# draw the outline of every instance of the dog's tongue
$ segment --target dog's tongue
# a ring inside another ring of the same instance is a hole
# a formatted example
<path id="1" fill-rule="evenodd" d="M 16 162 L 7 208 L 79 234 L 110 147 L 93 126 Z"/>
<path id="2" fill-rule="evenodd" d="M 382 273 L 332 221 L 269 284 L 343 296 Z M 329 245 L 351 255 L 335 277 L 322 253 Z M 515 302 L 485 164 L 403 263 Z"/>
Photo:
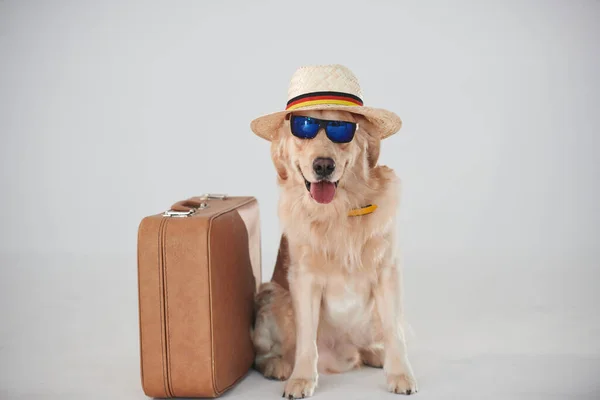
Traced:
<path id="1" fill-rule="evenodd" d="M 313 199 L 319 203 L 324 204 L 330 203 L 333 199 L 335 192 L 336 188 L 334 183 L 326 181 L 317 182 L 311 183 L 310 188 L 310 192 Z"/>

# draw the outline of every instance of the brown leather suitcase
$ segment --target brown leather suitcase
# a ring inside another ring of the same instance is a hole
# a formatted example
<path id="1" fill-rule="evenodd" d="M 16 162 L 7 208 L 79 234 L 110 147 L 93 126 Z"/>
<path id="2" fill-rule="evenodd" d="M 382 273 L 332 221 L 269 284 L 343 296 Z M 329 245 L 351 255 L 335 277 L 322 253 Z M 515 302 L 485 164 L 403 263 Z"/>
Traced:
<path id="1" fill-rule="evenodd" d="M 176 203 L 166 212 L 144 218 L 140 224 L 138 234 L 138 274 L 141 374 L 142 386 L 146 396 L 163 398 L 182 397 L 217 397 L 246 375 L 253 363 L 254 355 L 250 334 L 253 317 L 253 299 L 261 278 L 260 227 L 258 204 L 254 197 L 230 197 L 219 195 L 204 195 Z"/>

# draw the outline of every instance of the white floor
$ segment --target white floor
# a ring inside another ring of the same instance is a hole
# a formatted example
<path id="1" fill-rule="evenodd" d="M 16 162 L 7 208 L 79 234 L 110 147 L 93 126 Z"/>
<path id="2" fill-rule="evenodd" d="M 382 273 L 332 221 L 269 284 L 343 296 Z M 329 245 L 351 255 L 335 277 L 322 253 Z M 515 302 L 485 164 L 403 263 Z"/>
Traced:
<path id="1" fill-rule="evenodd" d="M 503 262 L 491 257 L 429 257 L 406 259 L 405 277 L 407 313 L 412 327 L 409 346 L 410 356 L 421 387 L 415 399 L 600 399 L 600 328 L 598 283 L 599 263 L 579 260 L 544 262 L 509 256 Z M 139 380 L 136 269 L 134 257 L 31 255 L 0 255 L 0 399 L 61 399 L 144 399 Z M 395 398 L 385 392 L 382 370 L 364 369 L 339 376 L 322 376 L 316 396 L 320 399 Z M 264 380 L 254 371 L 225 396 L 230 399 L 275 399 L 281 396 L 283 383 Z"/>

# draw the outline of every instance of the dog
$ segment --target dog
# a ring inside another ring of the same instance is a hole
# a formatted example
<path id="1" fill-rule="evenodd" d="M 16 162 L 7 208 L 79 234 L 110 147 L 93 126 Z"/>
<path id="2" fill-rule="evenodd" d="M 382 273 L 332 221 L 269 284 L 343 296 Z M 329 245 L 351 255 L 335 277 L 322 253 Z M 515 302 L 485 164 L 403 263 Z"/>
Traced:
<path id="1" fill-rule="evenodd" d="M 399 181 L 392 169 L 377 164 L 382 134 L 374 119 L 352 111 L 352 106 L 337 107 L 333 102 L 331 107 L 297 108 L 284 114 L 281 121 L 268 134 L 271 141 L 271 154 L 281 192 L 278 211 L 283 230 L 276 266 L 271 281 L 261 285 L 255 299 L 255 321 L 252 338 L 256 353 L 255 366 L 266 378 L 286 381 L 283 396 L 289 398 L 303 398 L 312 396 L 317 385 L 319 373 L 342 373 L 364 365 L 383 369 L 390 393 L 415 394 L 418 388 L 407 354 L 403 324 L 401 291 L 402 279 L 396 242 L 396 212 L 399 200 Z M 303 124 L 313 124 L 309 137 L 299 137 L 292 132 L 298 121 Z M 341 140 L 337 133 L 338 126 L 354 127 L 355 131 L 350 141 Z"/>

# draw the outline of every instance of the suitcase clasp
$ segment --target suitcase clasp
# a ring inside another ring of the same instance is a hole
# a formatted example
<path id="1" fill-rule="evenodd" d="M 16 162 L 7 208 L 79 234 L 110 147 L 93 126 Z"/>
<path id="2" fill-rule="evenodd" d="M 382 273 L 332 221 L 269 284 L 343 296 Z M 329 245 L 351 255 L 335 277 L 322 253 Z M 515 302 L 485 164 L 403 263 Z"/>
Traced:
<path id="1" fill-rule="evenodd" d="M 170 210 L 166 211 L 162 214 L 165 217 L 189 217 L 195 214 L 199 210 L 204 209 L 209 207 L 208 200 L 225 200 L 228 196 L 225 194 L 215 194 L 205 193 L 200 196 L 191 198 L 187 200 L 181 201 L 173 205 Z"/>
<path id="2" fill-rule="evenodd" d="M 227 199 L 227 195 L 225 194 L 214 194 L 206 193 L 202 195 L 201 194 L 200 198 L 206 200 L 216 199 L 219 200 L 223 200 Z"/>
<path id="3" fill-rule="evenodd" d="M 201 202 L 198 207 L 193 207 L 188 210 L 183 211 L 179 210 L 168 210 L 163 213 L 164 218 L 165 217 L 189 217 L 193 215 L 200 209 L 204 209 L 208 207 L 208 204 L 204 202 Z"/>
<path id="4" fill-rule="evenodd" d="M 165 217 L 188 217 L 192 215 L 196 212 L 196 209 L 190 209 L 192 210 L 184 211 L 177 211 L 169 210 L 164 212 L 163 215 Z"/>

